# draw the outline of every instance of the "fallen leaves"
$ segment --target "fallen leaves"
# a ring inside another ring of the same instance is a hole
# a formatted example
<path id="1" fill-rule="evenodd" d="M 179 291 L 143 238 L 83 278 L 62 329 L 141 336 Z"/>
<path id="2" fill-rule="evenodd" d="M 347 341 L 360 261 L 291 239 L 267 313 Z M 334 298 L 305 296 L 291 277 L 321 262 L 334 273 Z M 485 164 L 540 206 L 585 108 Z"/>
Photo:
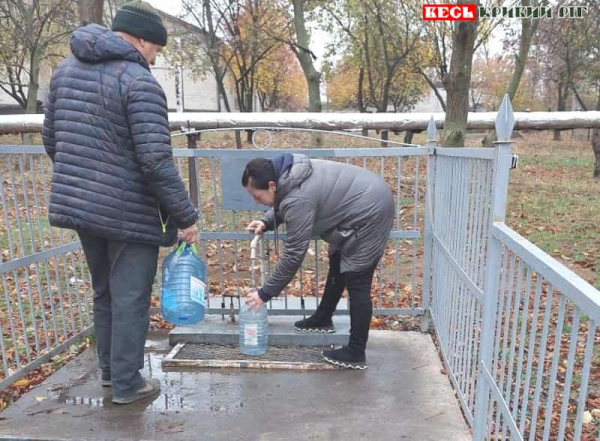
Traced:
<path id="1" fill-rule="evenodd" d="M 23 387 L 25 387 L 29 385 L 29 380 L 27 379 L 23 379 L 16 381 L 14 384 L 14 386 L 18 388 Z"/>
<path id="2" fill-rule="evenodd" d="M 91 345 L 91 339 L 87 338 L 76 345 L 77 351 L 73 353 L 72 348 L 53 358 L 51 362 L 42 365 L 37 369 L 29 373 L 23 378 L 18 380 L 11 386 L 0 391 L 0 412 L 25 393 L 40 384 L 65 364 L 70 361 Z M 43 401 L 46 397 L 39 396 L 35 399 L 39 402 Z"/>

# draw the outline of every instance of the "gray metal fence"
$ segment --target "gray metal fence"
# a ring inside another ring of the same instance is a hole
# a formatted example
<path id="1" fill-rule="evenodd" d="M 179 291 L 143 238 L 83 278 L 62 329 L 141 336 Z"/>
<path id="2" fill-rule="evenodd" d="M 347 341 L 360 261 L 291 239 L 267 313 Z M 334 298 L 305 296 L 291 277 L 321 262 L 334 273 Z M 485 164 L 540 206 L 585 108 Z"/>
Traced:
<path id="1" fill-rule="evenodd" d="M 195 175 L 198 189 L 193 196 L 200 212 L 199 226 L 201 239 L 199 249 L 200 256 L 207 262 L 210 287 L 208 306 L 211 313 L 227 314 L 231 310 L 238 311 L 239 297 L 249 286 L 249 244 L 252 236 L 243 230 L 252 219 L 260 219 L 267 207 L 257 207 L 241 185 L 241 175 L 246 162 L 257 156 L 272 157 L 289 149 L 247 150 L 175 149 L 175 154 L 179 167 L 186 179 Z M 396 217 L 388 247 L 377 271 L 373 289 L 375 313 L 379 315 L 403 314 L 422 315 L 424 310 L 421 299 L 421 277 L 422 231 L 427 148 L 415 146 L 380 148 L 347 148 L 292 150 L 312 157 L 351 163 L 366 168 L 383 177 L 392 189 L 396 203 Z M 328 270 L 327 245 L 315 238 L 299 272 L 279 298 L 271 301 L 270 314 L 301 314 L 315 310 L 322 292 Z M 265 267 L 267 276 L 277 261 L 273 233 L 266 233 L 266 257 Z M 285 240 L 285 230 L 277 235 L 280 241 Z M 283 249 L 280 242 L 277 249 Z"/>
<path id="2" fill-rule="evenodd" d="M 0 323 L 2 367 L 0 371 L 0 389 L 14 382 L 92 332 L 92 303 L 91 282 L 79 240 L 73 231 L 53 228 L 49 225 L 47 214 L 52 165 L 42 146 L 3 145 L 0 150 L 0 248 L 2 255 L 0 262 Z M 256 156 L 272 156 L 287 150 L 273 149 L 238 150 L 216 149 L 174 149 L 174 156 L 184 181 L 193 187 L 191 193 L 200 210 L 200 255 L 207 262 L 210 287 L 208 299 L 209 312 L 226 315 L 239 310 L 239 295 L 253 284 L 249 250 L 251 236 L 243 230 L 249 221 L 262 215 L 261 207 L 256 207 L 240 184 L 241 169 L 247 161 Z M 403 147 L 377 148 L 348 148 L 293 150 L 313 157 L 348 162 L 367 168 L 382 176 L 394 191 L 397 214 L 388 249 L 379 266 L 374 285 L 375 313 L 422 315 L 424 310 L 421 300 L 420 247 L 427 149 L 422 147 L 388 141 Z M 316 309 L 328 270 L 326 245 L 315 238 L 299 273 L 279 299 L 272 300 L 270 314 L 303 314 Z M 276 261 L 273 234 L 265 234 L 266 259 L 263 263 L 268 275 Z M 344 138 L 361 136 L 343 133 Z M 278 240 L 286 240 L 283 231 Z M 343 307 L 339 313 L 348 313 Z"/>
<path id="3" fill-rule="evenodd" d="M 586 408 L 588 382 L 592 371 L 599 368 L 598 350 L 600 342 L 597 326 L 600 315 L 600 292 L 504 224 L 509 172 L 514 160 L 511 152 L 512 112 L 509 101 L 505 100 L 499 112 L 496 129 L 500 140 L 494 149 L 461 149 L 435 148 L 429 167 L 426 208 L 425 258 L 424 297 L 432 295 L 430 311 L 444 361 L 468 423 L 473 427 L 473 440 L 581 439 L 583 414 Z M 429 130 L 430 148 L 435 145 L 435 126 L 431 125 Z"/>
<path id="4" fill-rule="evenodd" d="M 486 262 L 486 251 L 489 234 L 490 216 L 490 206 L 495 158 L 497 153 L 494 149 L 454 149 L 436 148 L 431 166 L 434 185 L 429 189 L 428 218 L 432 220 L 426 253 L 431 256 L 431 313 L 442 351 L 450 376 L 458 394 L 468 421 L 472 424 L 475 398 L 475 385 L 478 373 L 477 362 L 481 348 L 480 337 Z"/>
<path id="5" fill-rule="evenodd" d="M 92 317 L 90 279 L 77 236 L 74 232 L 50 227 L 47 217 L 47 208 L 52 165 L 40 146 L 0 146 L 0 249 L 2 253 L 0 268 L 1 290 L 0 301 L 0 348 L 2 363 L 0 389 L 11 384 L 32 370 L 49 361 L 83 336 L 91 333 Z"/>
<path id="6" fill-rule="evenodd" d="M 581 439 L 590 373 L 599 371 L 600 292 L 504 225 L 509 170 L 514 163 L 509 141 L 512 128 L 512 111 L 507 99 L 500 109 L 496 128 L 500 141 L 494 149 L 457 149 L 437 147 L 435 124 L 430 120 L 427 146 L 400 145 L 383 148 L 354 148 L 310 149 L 300 151 L 310 156 L 357 164 L 383 176 L 395 193 L 396 217 L 388 248 L 376 274 L 373 294 L 376 314 L 422 315 L 425 329 L 430 315 L 446 368 L 475 439 Z M 46 211 L 52 165 L 40 146 L 0 146 L 0 336 L 1 357 L 0 390 L 91 332 L 92 318 L 90 281 L 80 244 L 74 232 L 49 227 Z M 239 294 L 250 286 L 255 267 L 250 263 L 250 235 L 242 231 L 249 221 L 262 215 L 242 189 L 239 181 L 243 165 L 254 156 L 272 156 L 287 149 L 226 150 L 193 148 L 200 132 L 186 132 L 191 142 L 188 149 L 174 149 L 176 163 L 200 210 L 201 254 L 208 264 L 210 313 L 227 314 L 238 309 Z M 315 238 L 301 270 L 279 299 L 272 301 L 270 314 L 298 314 L 315 309 L 326 277 L 327 261 L 325 244 Z M 268 273 L 275 263 L 273 235 L 266 235 L 266 259 L 261 263 Z"/>

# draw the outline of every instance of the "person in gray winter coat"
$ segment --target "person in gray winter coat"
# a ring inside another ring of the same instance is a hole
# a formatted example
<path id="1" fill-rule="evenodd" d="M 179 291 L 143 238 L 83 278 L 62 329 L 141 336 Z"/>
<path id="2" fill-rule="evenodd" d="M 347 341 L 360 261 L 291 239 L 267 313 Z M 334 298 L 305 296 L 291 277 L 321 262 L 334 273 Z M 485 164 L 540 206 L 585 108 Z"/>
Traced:
<path id="1" fill-rule="evenodd" d="M 49 207 L 50 225 L 77 230 L 92 277 L 94 326 L 102 385 L 112 387 L 114 403 L 125 404 L 158 394 L 160 386 L 156 379 L 145 380 L 139 371 L 144 366 L 144 347 L 148 329 L 151 292 L 157 268 L 159 246 L 173 245 L 178 237 L 190 243 L 198 239 L 196 223 L 198 214 L 189 197 L 173 161 L 166 100 L 162 89 L 149 70 L 157 54 L 167 43 L 167 32 L 158 13 L 146 2 L 133 0 L 117 11 L 111 30 L 95 24 L 76 29 L 71 38 L 72 55 L 61 63 L 52 76 L 46 107 L 43 131 L 44 146 L 53 163 L 52 186 Z"/>
<path id="2" fill-rule="evenodd" d="M 324 351 L 323 356 L 328 362 L 348 368 L 363 369 L 367 367 L 365 353 L 372 314 L 371 287 L 375 269 L 386 248 L 395 213 L 395 206 L 390 188 L 381 177 L 361 167 L 337 162 L 312 159 L 300 154 L 284 154 L 271 159 L 255 158 L 247 164 L 242 177 L 242 184 L 258 203 L 272 207 L 263 219 L 250 222 L 247 228 L 256 234 L 275 229 L 282 223 L 286 225 L 287 238 L 282 256 L 271 276 L 258 291 L 248 295 L 246 302 L 250 308 L 257 308 L 279 294 L 292 279 L 300 267 L 312 238 L 319 237 L 329 243 L 330 266 L 322 299 L 315 313 L 311 316 L 295 323 L 296 330 L 307 332 L 335 332 L 331 318 L 345 288 L 349 291 L 351 328 L 348 345 L 338 349 Z"/>

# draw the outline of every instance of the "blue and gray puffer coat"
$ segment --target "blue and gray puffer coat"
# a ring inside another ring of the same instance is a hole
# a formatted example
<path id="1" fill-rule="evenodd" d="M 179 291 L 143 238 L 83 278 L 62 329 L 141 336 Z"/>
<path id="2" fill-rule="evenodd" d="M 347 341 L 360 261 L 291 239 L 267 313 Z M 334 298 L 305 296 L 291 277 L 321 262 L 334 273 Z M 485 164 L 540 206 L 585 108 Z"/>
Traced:
<path id="1" fill-rule="evenodd" d="M 72 55 L 62 62 L 53 75 L 47 100 L 43 132 L 44 145 L 54 164 L 49 210 L 50 223 L 54 226 L 72 229 L 113 240 L 144 243 L 162 246 L 172 245 L 177 240 L 177 230 L 194 225 L 199 215 L 191 202 L 173 161 L 166 100 L 163 90 L 151 73 L 147 62 L 132 45 L 104 27 L 93 24 L 76 30 L 71 39 Z"/>

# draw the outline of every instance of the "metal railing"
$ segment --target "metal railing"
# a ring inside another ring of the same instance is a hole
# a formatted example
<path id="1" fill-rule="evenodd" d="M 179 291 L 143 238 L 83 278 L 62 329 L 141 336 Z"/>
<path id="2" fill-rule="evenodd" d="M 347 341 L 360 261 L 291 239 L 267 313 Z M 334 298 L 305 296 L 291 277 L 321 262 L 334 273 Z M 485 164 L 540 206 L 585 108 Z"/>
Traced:
<path id="1" fill-rule="evenodd" d="M 509 101 L 505 99 L 495 122 L 499 140 L 494 149 L 456 149 L 437 147 L 435 120 L 429 120 L 427 146 L 404 145 L 381 148 L 304 149 L 309 156 L 353 163 L 383 176 L 394 192 L 397 213 L 389 245 L 377 273 L 374 286 L 376 314 L 422 315 L 424 330 L 430 315 L 445 365 L 475 439 L 580 439 L 590 377 L 598 367 L 600 293 L 580 278 L 504 225 L 509 171 L 514 161 L 509 141 L 514 119 Z M 0 283 L 0 325 L 2 361 L 0 389 L 7 386 L 91 331 L 91 287 L 77 235 L 49 227 L 46 214 L 51 166 L 40 146 L 0 146 Z M 201 256 L 209 262 L 210 312 L 226 313 L 237 308 L 238 296 L 250 283 L 255 267 L 249 263 L 251 235 L 242 232 L 247 222 L 263 214 L 245 198 L 239 180 L 242 166 L 252 157 L 273 155 L 287 149 L 235 150 L 193 148 L 199 131 L 182 133 L 190 139 L 190 149 L 174 149 L 175 160 L 185 181 L 191 186 L 194 201 L 200 209 Z M 300 272 L 275 305 L 271 304 L 271 314 L 308 312 L 316 307 L 326 273 L 324 244 L 315 239 Z M 261 262 L 267 275 L 275 261 L 273 235 L 265 235 L 266 260 Z M 239 130 L 263 126 L 255 116 L 244 122 L 236 115 Z M 276 124 L 267 130 L 287 130 Z M 330 127 L 339 128 L 342 123 L 333 121 Z"/>
<path id="2" fill-rule="evenodd" d="M 239 297 L 248 286 L 249 268 L 242 263 L 249 252 L 247 245 L 253 236 L 242 231 L 252 219 L 261 219 L 264 207 L 257 207 L 241 185 L 241 175 L 246 162 L 257 156 L 271 157 L 291 150 L 279 149 L 247 150 L 187 149 L 175 149 L 176 162 L 186 179 L 192 178 L 197 189 L 192 196 L 200 212 L 199 225 L 201 239 L 199 249 L 200 257 L 217 265 L 209 265 L 208 276 L 211 288 L 207 306 L 210 313 L 226 314 L 239 309 Z M 423 207 L 427 148 L 412 146 L 376 148 L 348 148 L 292 150 L 311 157 L 351 163 L 370 170 L 385 179 L 393 191 L 396 204 L 396 216 L 388 247 L 376 273 L 373 290 L 376 294 L 374 309 L 377 315 L 422 315 L 424 310 L 421 300 L 421 283 L 417 265 L 420 255 L 419 244 L 422 239 L 422 216 L 418 212 Z M 327 272 L 327 245 L 315 237 L 300 270 L 281 296 L 269 304 L 270 314 L 304 314 L 316 310 Z M 269 274 L 277 260 L 274 233 L 266 233 L 265 237 L 266 257 L 266 274 Z M 286 240 L 285 230 L 276 236 L 281 241 Z M 284 249 L 280 242 L 277 249 Z M 342 132 L 341 136 L 353 136 Z M 378 139 L 366 138 L 378 143 Z M 347 308 L 340 311 L 347 314 Z"/>
<path id="3" fill-rule="evenodd" d="M 429 164 L 426 204 L 425 259 L 424 298 L 431 295 L 430 311 L 444 362 L 475 440 L 580 439 L 582 434 L 582 417 L 586 404 L 588 383 L 593 366 L 599 366 L 600 360 L 594 350 L 599 348 L 597 325 L 600 314 L 600 292 L 513 231 L 504 224 L 509 172 L 514 162 L 509 141 L 513 126 L 513 117 L 509 102 L 506 98 L 499 111 L 496 125 L 499 141 L 494 149 L 448 149 L 436 147 Z M 435 127 L 432 123 L 428 129 L 429 147 L 435 147 Z"/>
<path id="4" fill-rule="evenodd" d="M 10 385 L 92 331 L 92 295 L 90 278 L 78 237 L 73 231 L 54 228 L 49 225 L 47 215 L 52 165 L 42 146 L 0 145 L 0 248 L 2 255 L 0 262 L 0 349 L 1 353 L 0 388 Z M 200 255 L 207 261 L 210 286 L 207 312 L 225 315 L 239 310 L 239 295 L 249 286 L 253 268 L 248 263 L 250 234 L 243 232 L 247 222 L 262 215 L 241 186 L 241 167 L 250 159 L 260 155 L 271 156 L 287 150 L 259 149 L 251 150 L 191 149 L 174 149 L 175 161 L 185 182 L 193 187 L 192 195 L 200 211 L 199 228 L 201 232 Z M 397 214 L 386 257 L 381 261 L 374 285 L 376 313 L 422 315 L 420 277 L 417 266 L 422 217 L 417 212 L 423 204 L 427 148 L 388 141 L 392 148 L 346 148 L 293 150 L 310 156 L 357 164 L 383 176 L 393 190 L 397 206 Z M 270 303 L 270 314 L 303 314 L 316 309 L 327 271 L 326 245 L 315 237 L 301 270 L 280 298 Z M 274 254 L 274 234 L 265 234 L 266 259 L 263 263 L 268 276 L 277 258 Z M 342 133 L 345 139 L 362 137 L 349 133 Z M 278 239 L 285 240 L 285 230 Z M 369 138 L 378 145 L 379 139 Z M 200 135 L 185 133 L 188 137 Z M 344 307 L 339 313 L 348 313 Z"/>
<path id="5" fill-rule="evenodd" d="M 597 328 L 600 318 L 600 296 L 599 292 L 559 263 L 502 223 L 492 225 L 489 250 L 490 272 L 494 274 L 486 293 L 483 339 L 487 347 L 481 358 L 478 397 L 479 425 L 475 425 L 475 439 L 539 439 L 539 434 L 544 439 L 580 439 L 582 434 L 582 420 L 586 404 L 588 385 L 595 348 L 599 348 L 600 338 Z M 596 368 L 600 363 L 596 354 Z"/>
<path id="6" fill-rule="evenodd" d="M 90 334 L 92 329 L 92 312 L 90 279 L 78 238 L 74 231 L 51 228 L 47 218 L 47 208 L 52 167 L 41 146 L 0 146 L 0 248 L 2 255 L 0 262 L 0 315 L 0 341 L 1 363 L 0 390 L 51 359 L 84 336 Z"/>

